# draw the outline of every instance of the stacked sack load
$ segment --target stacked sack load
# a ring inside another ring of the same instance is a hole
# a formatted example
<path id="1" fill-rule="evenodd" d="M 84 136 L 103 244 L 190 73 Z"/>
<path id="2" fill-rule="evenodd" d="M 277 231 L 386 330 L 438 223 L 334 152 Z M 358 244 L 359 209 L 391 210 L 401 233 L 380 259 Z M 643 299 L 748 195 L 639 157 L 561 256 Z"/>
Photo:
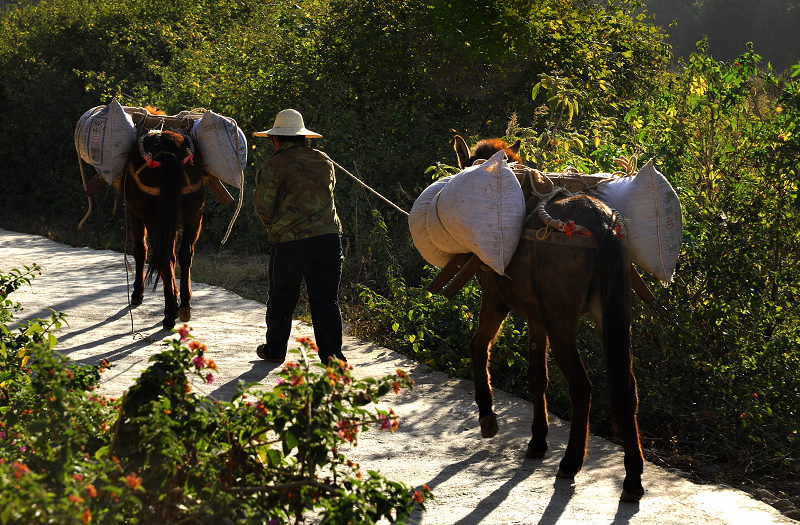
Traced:
<path id="1" fill-rule="evenodd" d="M 416 200 L 409 215 L 409 226 L 413 242 L 424 259 L 431 264 L 440 267 L 445 266 L 453 255 L 461 253 L 474 253 L 497 273 L 503 275 L 515 251 L 521 235 L 525 213 L 525 203 L 523 193 L 518 180 L 508 165 L 503 151 L 499 151 L 482 164 L 469 167 L 454 175 L 440 179 L 428 186 Z"/>
<path id="2" fill-rule="evenodd" d="M 416 200 L 409 215 L 409 226 L 414 245 L 427 262 L 438 267 L 444 267 L 455 254 L 472 252 L 501 276 L 515 251 L 522 232 L 525 210 L 524 197 L 517 178 L 506 163 L 503 152 L 497 152 L 488 162 L 468 168 L 457 174 L 439 179 L 425 189 Z M 672 282 L 682 240 L 682 208 L 676 192 L 650 160 L 638 173 L 617 177 L 611 174 L 580 175 L 573 173 L 545 173 L 555 183 L 575 192 L 581 190 L 599 199 L 623 216 L 626 228 L 626 240 L 633 262 L 666 284 Z"/>
<path id="3" fill-rule="evenodd" d="M 77 123 L 74 138 L 76 150 L 83 161 L 95 167 L 97 171 L 108 184 L 112 184 L 125 168 L 131 151 L 136 147 L 137 130 L 130 115 L 126 113 L 115 97 L 107 106 L 97 106 L 84 113 Z"/>
<path id="4" fill-rule="evenodd" d="M 199 149 L 203 167 L 205 171 L 239 190 L 243 189 L 244 179 L 243 172 L 246 166 L 247 158 L 247 142 L 244 132 L 239 128 L 234 119 L 217 114 L 212 111 L 205 111 L 200 119 L 195 121 L 191 130 L 191 137 Z"/>
<path id="5" fill-rule="evenodd" d="M 672 282 L 682 240 L 682 211 L 680 202 L 675 191 L 663 175 L 655 169 L 651 159 L 636 174 L 613 178 L 604 181 L 591 188 L 588 193 L 602 201 L 625 217 L 628 247 L 632 260 L 646 271 L 666 284 Z"/>
<path id="6" fill-rule="evenodd" d="M 122 106 L 114 97 L 108 105 L 94 107 L 83 114 L 77 123 L 74 136 L 76 150 L 81 160 L 93 166 L 102 180 L 109 184 L 114 184 L 126 169 L 131 153 L 135 150 L 138 137 L 152 129 L 179 129 L 189 134 L 199 151 L 201 166 L 206 173 L 239 190 L 239 202 L 232 221 L 222 242 L 224 243 L 241 208 L 244 184 L 244 171 L 247 161 L 247 143 L 245 135 L 234 119 L 205 110 L 184 111 L 176 115 L 152 115 L 147 108 Z M 215 181 L 211 187 L 223 203 L 229 203 L 233 198 Z M 88 197 L 99 188 L 96 184 L 89 190 L 84 178 L 85 193 Z M 79 229 L 91 211 L 91 200 L 89 200 L 89 211 L 80 223 Z M 81 173 L 83 177 L 83 167 L 81 163 Z"/>

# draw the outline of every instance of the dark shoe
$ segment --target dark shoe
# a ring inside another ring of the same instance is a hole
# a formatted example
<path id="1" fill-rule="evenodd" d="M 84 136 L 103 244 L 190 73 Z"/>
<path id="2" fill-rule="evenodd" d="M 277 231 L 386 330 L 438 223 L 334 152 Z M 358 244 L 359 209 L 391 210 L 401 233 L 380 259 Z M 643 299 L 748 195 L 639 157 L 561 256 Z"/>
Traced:
<path id="1" fill-rule="evenodd" d="M 262 344 L 257 347 L 256 352 L 259 358 L 266 361 L 282 363 L 285 359 L 285 353 L 271 353 L 267 351 L 266 344 Z"/>
<path id="2" fill-rule="evenodd" d="M 344 355 L 340 352 L 334 355 L 324 355 L 320 354 L 320 361 L 325 364 L 331 359 L 338 359 L 342 361 L 347 362 L 347 360 Z"/>

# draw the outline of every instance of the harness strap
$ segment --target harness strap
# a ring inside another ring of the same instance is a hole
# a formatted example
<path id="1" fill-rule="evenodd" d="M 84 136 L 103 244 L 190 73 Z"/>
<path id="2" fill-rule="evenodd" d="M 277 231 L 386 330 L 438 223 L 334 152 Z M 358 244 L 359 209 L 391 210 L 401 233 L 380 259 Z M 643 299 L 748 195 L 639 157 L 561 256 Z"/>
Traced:
<path id="1" fill-rule="evenodd" d="M 539 229 L 526 228 L 522 232 L 521 239 L 525 239 L 531 241 L 591 249 L 596 248 L 596 241 L 593 236 L 573 235 L 569 235 L 563 232 L 550 230 L 547 227 Z"/>
<path id="2" fill-rule="evenodd" d="M 160 188 L 146 185 L 140 180 L 139 175 L 148 165 L 144 164 L 134 171 L 133 163 L 129 162 L 128 165 L 128 170 L 133 179 L 140 190 L 152 196 L 160 196 Z M 186 185 L 181 187 L 181 194 L 185 195 L 197 191 L 202 185 L 203 181 L 201 177 L 197 182 L 192 184 L 187 172 L 184 168 L 183 173 Z"/>

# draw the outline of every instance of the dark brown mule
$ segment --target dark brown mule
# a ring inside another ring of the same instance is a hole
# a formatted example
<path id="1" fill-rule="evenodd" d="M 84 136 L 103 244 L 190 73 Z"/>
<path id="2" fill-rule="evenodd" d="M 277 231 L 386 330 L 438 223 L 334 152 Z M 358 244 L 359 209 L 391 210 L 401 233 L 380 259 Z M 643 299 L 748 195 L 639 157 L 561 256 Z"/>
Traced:
<path id="1" fill-rule="evenodd" d="M 527 318 L 529 337 L 529 378 L 533 402 L 532 436 L 527 449 L 526 457 L 541 458 L 547 449 L 548 418 L 545 391 L 548 385 L 547 354 L 548 344 L 552 356 L 568 382 L 572 413 L 569 441 L 557 475 L 571 479 L 581 470 L 586 453 L 591 395 L 591 384 L 576 346 L 576 332 L 580 316 L 590 314 L 596 319 L 605 352 L 612 410 L 624 442 L 624 463 L 626 472 L 621 499 L 631 501 L 640 499 L 644 492 L 641 482 L 643 463 L 636 413 L 638 401 L 630 348 L 631 294 L 630 260 L 625 244 L 617 235 L 615 214 L 608 206 L 590 196 L 579 195 L 553 199 L 546 209 L 553 218 L 573 222 L 588 229 L 595 240 L 596 248 L 529 240 L 523 237 L 503 277 L 482 264 L 477 276 L 482 292 L 479 326 L 470 343 L 481 430 L 483 437 L 492 437 L 498 432 L 497 419 L 492 407 L 492 390 L 488 368 L 491 345 L 508 313 L 512 311 Z M 518 160 L 519 142 L 511 147 L 495 139 L 479 142 L 471 153 L 462 138 L 457 136 L 455 146 L 460 168 L 472 165 L 476 159 L 487 159 L 499 149 L 504 149 L 511 160 Z M 525 229 L 538 229 L 545 225 L 535 214 L 527 222 Z"/>
<path id="2" fill-rule="evenodd" d="M 182 322 L 187 322 L 191 315 L 191 289 L 190 272 L 195 244 L 200 232 L 204 202 L 203 173 L 193 156 L 194 149 L 191 139 L 180 131 L 149 132 L 139 138 L 139 147 L 132 155 L 123 183 L 125 201 L 130 214 L 130 225 L 136 269 L 131 304 L 135 306 L 141 304 L 143 300 L 145 278 L 155 286 L 162 279 L 165 300 L 163 329 L 172 329 L 178 316 Z M 179 229 L 183 230 L 177 260 L 181 267 L 180 308 L 177 301 L 178 293 L 174 273 L 176 259 L 175 246 Z M 148 253 L 148 245 L 146 237 L 150 239 L 150 262 L 145 276 L 144 266 Z"/>

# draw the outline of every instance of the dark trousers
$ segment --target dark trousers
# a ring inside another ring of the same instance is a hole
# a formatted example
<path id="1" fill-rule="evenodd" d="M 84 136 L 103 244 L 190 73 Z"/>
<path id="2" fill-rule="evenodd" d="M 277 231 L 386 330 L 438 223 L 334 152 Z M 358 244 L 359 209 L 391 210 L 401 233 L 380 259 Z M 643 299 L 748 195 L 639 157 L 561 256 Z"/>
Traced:
<path id="1" fill-rule="evenodd" d="M 300 294 L 302 281 L 305 280 L 311 312 L 315 341 L 319 349 L 320 358 L 323 362 L 332 356 L 342 359 L 342 320 L 338 302 L 338 293 L 343 259 L 340 234 L 327 234 L 310 238 L 275 244 L 270 247 L 269 274 L 269 291 L 266 314 L 267 331 L 266 336 L 267 352 L 271 354 L 285 354 L 291 330 L 292 317 Z"/>

